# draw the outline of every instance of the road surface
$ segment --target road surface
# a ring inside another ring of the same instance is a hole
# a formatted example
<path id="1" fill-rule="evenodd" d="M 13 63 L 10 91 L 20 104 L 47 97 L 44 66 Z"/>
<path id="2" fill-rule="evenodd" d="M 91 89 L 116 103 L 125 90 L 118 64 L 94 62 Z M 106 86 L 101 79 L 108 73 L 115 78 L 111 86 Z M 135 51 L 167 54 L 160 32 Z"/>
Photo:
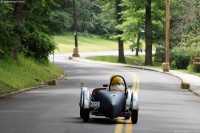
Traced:
<path id="1" fill-rule="evenodd" d="M 161 73 L 126 67 L 116 65 L 82 62 L 78 62 L 73 60 L 69 60 L 63 53 L 59 55 L 55 55 L 55 59 L 54 63 L 66 71 L 67 77 L 59 81 L 57 86 L 48 86 L 29 91 L 9 97 L 0 100 L 0 133 L 200 133 L 200 98 L 189 91 L 180 89 L 180 81 L 175 77 Z M 112 74 L 118 74 L 123 76 L 126 80 L 127 84 L 131 84 L 134 82 L 134 89 L 139 92 L 139 107 L 140 107 L 138 120 L 138 124 L 131 124 L 130 120 L 125 120 L 122 118 L 112 120 L 102 117 L 91 116 L 89 123 L 83 123 L 82 119 L 79 118 L 79 109 L 80 83 L 84 83 L 89 88 L 90 92 L 96 87 L 102 87 L 102 85 L 108 83 L 109 79 Z"/>

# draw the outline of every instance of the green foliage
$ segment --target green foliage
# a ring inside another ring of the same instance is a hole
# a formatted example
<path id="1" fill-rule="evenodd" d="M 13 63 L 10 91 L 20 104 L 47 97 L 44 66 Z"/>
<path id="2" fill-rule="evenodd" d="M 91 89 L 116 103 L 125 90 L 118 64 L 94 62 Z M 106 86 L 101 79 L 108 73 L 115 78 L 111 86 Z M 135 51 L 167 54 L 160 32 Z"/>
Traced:
<path id="1" fill-rule="evenodd" d="M 199 46 L 200 38 L 199 34 L 200 32 L 200 23 L 199 19 L 200 13 L 199 7 L 200 5 L 199 1 L 195 0 L 189 0 L 191 1 L 183 0 L 173 0 L 171 3 L 171 28 L 171 48 L 176 51 L 184 51 L 182 52 L 186 55 L 184 56 L 199 56 L 200 54 L 200 50 Z M 189 64 L 187 68 L 189 71 L 193 72 L 197 70 L 194 65 L 190 64 Z M 174 66 L 176 66 L 176 64 L 174 61 Z"/>
<path id="2" fill-rule="evenodd" d="M 143 35 L 142 37 L 144 38 L 144 34 L 140 34 L 146 32 L 145 31 L 145 17 L 146 11 L 145 13 L 146 3 L 148 1 L 144 0 L 124 0 L 123 4 L 122 4 L 124 8 L 124 11 L 122 12 L 124 21 L 123 24 L 118 26 L 122 31 L 123 29 L 123 38 L 124 40 L 128 40 L 134 42 L 137 35 L 139 34 Z M 152 1 L 152 26 L 153 38 L 152 43 L 155 44 L 163 45 L 164 38 L 165 22 L 165 3 L 162 1 L 154 0 L 156 1 Z"/>
<path id="3" fill-rule="evenodd" d="M 187 70 L 190 72 L 194 72 L 195 68 L 195 66 L 191 64 L 189 66 L 188 64 Z"/>
<path id="4" fill-rule="evenodd" d="M 164 62 L 165 52 L 165 48 L 161 45 L 160 47 L 159 44 L 156 48 L 156 52 L 154 56 L 154 62 L 158 62 L 163 63 Z"/>
<path id="5" fill-rule="evenodd" d="M 38 60 L 46 60 L 47 62 L 49 54 L 51 54 L 55 49 L 56 48 L 53 38 L 50 37 L 44 33 L 40 32 L 36 32 L 32 33 L 26 34 L 23 35 L 21 40 L 22 42 L 23 51 L 27 57 L 32 57 Z"/>
<path id="6" fill-rule="evenodd" d="M 187 70 L 191 73 L 200 72 L 200 66 L 195 65 L 191 64 L 189 64 L 187 68 Z"/>
<path id="7" fill-rule="evenodd" d="M 176 46 L 180 47 L 180 43 L 185 45 L 187 42 L 187 45 L 190 45 L 190 41 L 193 40 L 199 35 L 200 31 L 200 14 L 199 5 L 200 5 L 199 1 L 195 0 L 189 0 L 191 1 L 185 0 L 177 0 L 173 2 L 172 1 L 171 7 L 172 11 L 171 12 L 171 28 L 171 43 L 172 47 L 176 47 Z M 188 41 L 189 38 L 189 43 Z"/>
<path id="8" fill-rule="evenodd" d="M 14 45 L 15 45 L 14 40 L 12 34 L 13 34 L 12 32 L 14 29 L 14 25 L 15 21 L 14 21 L 12 16 L 9 14 L 12 13 L 13 9 L 13 8 L 10 4 L 4 3 L 0 3 L 0 58 L 7 56 L 11 54 L 11 50 Z"/>
<path id="9" fill-rule="evenodd" d="M 170 64 L 171 68 L 176 69 L 187 69 L 187 68 L 190 63 L 190 57 L 185 55 L 185 52 L 183 51 L 174 51 L 176 52 L 172 52 L 171 55 L 170 61 L 171 63 Z"/>
<path id="10" fill-rule="evenodd" d="M 58 34 L 66 33 L 66 32 L 70 31 L 71 27 L 72 29 L 72 24 L 73 20 L 72 19 L 72 15 L 67 12 L 61 11 L 51 11 L 49 19 L 47 24 L 51 31 Z"/>
<path id="11" fill-rule="evenodd" d="M 112 32 L 110 31 L 114 31 L 114 28 L 107 26 L 108 22 L 107 21 L 104 17 L 103 14 L 99 14 L 92 16 L 94 17 L 93 21 L 93 25 L 89 30 L 88 28 L 88 32 L 93 34 L 100 35 L 104 37 L 109 38 L 108 36 L 109 36 L 108 34 Z"/>
<path id="12" fill-rule="evenodd" d="M 199 56 L 200 54 L 200 46 L 199 48 L 200 44 L 200 35 L 198 35 L 188 34 L 188 35 L 183 37 L 181 40 L 181 41 L 177 47 L 174 47 L 175 50 L 181 50 L 185 51 L 185 53 L 189 56 Z"/>
<path id="13" fill-rule="evenodd" d="M 131 45 L 129 45 L 129 47 L 132 51 L 132 49 L 136 49 L 137 47 L 141 48 L 142 47 L 142 43 L 140 42 L 138 43 L 134 43 Z"/>
<path id="14" fill-rule="evenodd" d="M 28 1 L 29 9 L 31 11 L 28 12 L 27 17 L 23 22 L 19 21 L 18 19 L 14 18 L 14 11 L 15 5 L 7 3 L 0 3 L 0 54 L 0 58 L 4 58 L 7 56 L 11 55 L 11 51 L 17 46 L 29 57 L 31 56 L 35 58 L 40 60 L 41 59 L 47 60 L 48 57 L 50 53 L 52 53 L 55 49 L 55 44 L 52 38 L 49 36 L 51 33 L 47 25 L 46 24 L 47 20 L 49 20 L 50 8 L 53 6 L 57 6 L 56 2 L 51 1 L 41 0 L 36 1 L 30 0 Z M 15 38 L 16 36 L 22 39 L 17 39 Z"/>
<path id="15" fill-rule="evenodd" d="M 80 32 L 83 32 L 92 31 L 90 30 L 94 28 L 94 18 L 99 11 L 101 10 L 99 6 L 98 7 L 98 3 L 95 3 L 95 0 L 85 0 L 83 1 L 76 1 L 77 17 L 77 21 L 78 19 L 77 23 L 78 29 Z"/>
<path id="16" fill-rule="evenodd" d="M 116 34 L 117 29 L 119 29 L 119 27 L 117 27 L 117 19 L 116 21 L 117 16 L 115 6 L 115 0 L 111 0 L 111 1 L 106 0 L 104 1 L 100 1 L 101 7 L 102 7 L 102 11 L 99 16 L 103 21 L 102 20 L 102 25 L 103 25 L 106 32 L 107 33 L 102 36 L 105 36 L 106 38 L 115 39 L 119 37 Z"/>
<path id="17" fill-rule="evenodd" d="M 126 58 L 126 64 L 132 65 L 143 66 L 144 64 L 144 55 L 142 56 L 137 56 L 139 57 L 135 56 L 128 56 L 124 57 Z M 99 56 L 97 57 L 88 57 L 88 59 L 96 61 L 101 61 L 105 62 L 118 63 L 118 57 L 116 56 Z"/>

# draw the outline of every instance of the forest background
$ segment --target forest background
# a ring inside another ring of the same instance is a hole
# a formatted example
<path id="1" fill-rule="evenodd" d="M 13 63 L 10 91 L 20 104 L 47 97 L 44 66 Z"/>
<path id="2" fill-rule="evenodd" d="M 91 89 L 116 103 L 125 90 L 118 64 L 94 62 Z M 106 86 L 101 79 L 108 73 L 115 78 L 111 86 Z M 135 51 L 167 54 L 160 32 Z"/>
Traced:
<path id="1" fill-rule="evenodd" d="M 77 20 L 77 24 L 78 32 L 96 35 L 108 39 L 114 39 L 118 40 L 119 46 L 119 62 L 125 63 L 125 59 L 123 56 L 123 41 L 129 41 L 133 44 L 129 47 L 132 49 L 141 47 L 141 41 L 145 41 L 145 50 L 146 54 L 145 59 L 145 65 L 153 65 L 154 61 L 163 62 L 165 42 L 165 16 L 166 12 L 165 7 L 165 1 L 155 0 L 86 0 L 76 0 Z M 42 62 L 48 62 L 48 58 L 49 54 L 53 53 L 56 48 L 56 44 L 53 38 L 56 35 L 61 35 L 69 33 L 73 34 L 74 28 L 73 17 L 74 9 L 73 0 L 27 0 L 23 3 L 19 2 L 14 3 L 4 0 L 0 0 L 0 59 L 10 58 L 16 61 L 21 53 L 26 57 L 30 57 Z M 195 67 L 192 63 L 192 56 L 199 56 L 200 52 L 200 9 L 200 4 L 199 0 L 171 0 L 170 35 L 170 66 L 174 69 L 188 69 L 192 71 L 200 71 L 200 69 Z M 152 60 L 152 46 L 156 46 L 156 54 L 154 60 Z"/>

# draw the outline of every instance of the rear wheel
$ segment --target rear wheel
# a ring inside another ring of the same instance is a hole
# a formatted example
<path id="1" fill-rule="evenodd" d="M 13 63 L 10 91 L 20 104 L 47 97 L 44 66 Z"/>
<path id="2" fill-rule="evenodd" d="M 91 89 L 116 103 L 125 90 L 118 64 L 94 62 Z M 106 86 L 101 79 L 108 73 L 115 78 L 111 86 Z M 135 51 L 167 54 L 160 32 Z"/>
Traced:
<path id="1" fill-rule="evenodd" d="M 84 109 L 83 112 L 83 120 L 84 122 L 88 122 L 89 120 L 90 114 L 90 110 L 88 109 Z"/>
<path id="2" fill-rule="evenodd" d="M 137 124 L 138 118 L 138 110 L 132 110 L 131 118 L 132 124 Z"/>
<path id="3" fill-rule="evenodd" d="M 83 118 L 83 108 L 80 107 L 80 118 Z"/>

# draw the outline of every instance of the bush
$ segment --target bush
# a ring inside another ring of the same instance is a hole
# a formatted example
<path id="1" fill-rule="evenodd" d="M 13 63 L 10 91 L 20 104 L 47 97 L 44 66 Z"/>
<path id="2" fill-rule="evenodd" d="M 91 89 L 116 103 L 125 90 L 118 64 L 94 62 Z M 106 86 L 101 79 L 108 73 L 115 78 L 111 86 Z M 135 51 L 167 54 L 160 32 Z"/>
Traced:
<path id="1" fill-rule="evenodd" d="M 165 52 L 165 48 L 162 46 L 157 46 L 156 48 L 155 59 L 154 57 L 154 62 L 160 62 L 160 63 L 164 62 Z"/>
<path id="2" fill-rule="evenodd" d="M 190 57 L 185 55 L 185 53 L 180 51 L 181 52 L 175 52 L 177 53 L 173 52 L 175 53 L 171 53 L 170 63 L 170 67 L 174 69 L 187 69 L 187 68 L 190 63 Z"/>
<path id="3" fill-rule="evenodd" d="M 40 32 L 35 32 L 27 35 L 23 35 L 22 38 L 21 43 L 22 41 L 22 50 L 27 57 L 32 57 L 36 59 L 37 60 L 48 60 L 48 56 L 56 49 L 56 45 L 54 41 L 54 40 L 44 33 Z"/>
<path id="4" fill-rule="evenodd" d="M 196 72 L 200 72 L 200 66 L 196 66 L 192 64 L 190 64 L 187 68 L 191 73 Z"/>

